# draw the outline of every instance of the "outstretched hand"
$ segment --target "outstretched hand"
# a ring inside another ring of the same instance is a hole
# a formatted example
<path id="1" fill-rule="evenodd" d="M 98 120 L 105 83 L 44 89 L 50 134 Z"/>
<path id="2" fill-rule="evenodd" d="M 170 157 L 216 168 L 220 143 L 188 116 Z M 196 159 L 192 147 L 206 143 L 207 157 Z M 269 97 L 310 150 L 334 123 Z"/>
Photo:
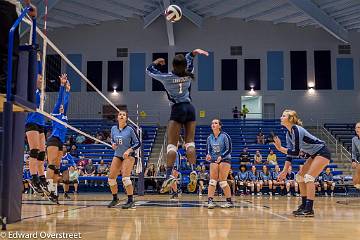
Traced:
<path id="1" fill-rule="evenodd" d="M 60 76 L 59 77 L 61 86 L 65 86 L 68 81 L 67 78 L 67 74 L 63 73 L 65 74 L 63 74 Z"/>
<path id="2" fill-rule="evenodd" d="M 209 56 L 209 53 L 207 51 L 200 49 L 196 49 L 192 51 L 192 54 L 195 56 L 199 54 L 202 55 Z"/>

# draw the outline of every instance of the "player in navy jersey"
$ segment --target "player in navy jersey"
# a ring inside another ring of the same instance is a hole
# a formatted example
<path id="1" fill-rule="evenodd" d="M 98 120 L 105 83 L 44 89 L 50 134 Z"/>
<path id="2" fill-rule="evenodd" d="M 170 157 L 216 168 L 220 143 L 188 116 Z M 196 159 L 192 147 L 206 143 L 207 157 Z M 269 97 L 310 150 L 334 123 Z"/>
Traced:
<path id="1" fill-rule="evenodd" d="M 302 122 L 295 111 L 291 110 L 285 110 L 281 117 L 281 124 L 288 130 L 286 134 L 286 141 L 287 143 L 286 148 L 281 146 L 281 141 L 278 136 L 274 138 L 274 144 L 276 148 L 287 156 L 284 168 L 278 178 L 280 180 L 285 179 L 288 169 L 291 164 L 292 158 L 297 157 L 302 153 L 307 154 L 310 156 L 296 176 L 296 181 L 299 183 L 300 193 L 302 197 L 302 202 L 298 209 L 292 213 L 296 216 L 305 216 L 314 217 L 313 203 L 315 198 L 315 186 L 314 182 L 316 178 L 330 162 L 331 154 L 323 141 L 310 134 L 309 132 L 302 127 Z"/>
<path id="2" fill-rule="evenodd" d="M 173 104 L 171 110 L 171 116 L 168 124 L 167 135 L 168 144 L 167 149 L 167 168 L 166 172 L 167 178 L 163 184 L 160 192 L 163 193 L 169 191 L 175 179 L 171 174 L 176 157 L 177 147 L 182 126 L 185 128 L 185 146 L 187 158 L 191 164 L 195 164 L 196 160 L 196 155 L 194 137 L 195 139 L 196 117 L 195 109 L 191 103 L 191 98 L 190 94 L 191 84 L 194 78 L 194 73 L 193 60 L 195 56 L 199 54 L 208 56 L 208 52 L 200 49 L 196 49 L 191 52 L 186 54 L 186 56 L 179 54 L 175 56 L 172 62 L 173 68 L 172 72 L 164 73 L 158 70 L 158 65 L 165 65 L 165 60 L 161 58 L 157 59 L 147 67 L 146 72 L 149 76 L 161 82 L 166 90 L 169 99 Z"/>
<path id="3" fill-rule="evenodd" d="M 48 193 L 46 178 L 44 172 L 45 150 L 45 117 L 41 114 L 37 112 L 28 113 L 26 120 L 25 131 L 30 150 L 29 166 L 31 178 L 30 183 L 35 192 L 40 193 L 44 192 Z M 36 107 L 40 108 L 41 90 L 40 91 L 42 81 L 40 57 L 38 53 L 38 67 L 37 71 L 38 73 L 36 95 Z"/>
<path id="4" fill-rule="evenodd" d="M 60 171 L 60 163 L 63 156 L 63 146 L 65 142 L 66 138 L 67 129 L 64 125 L 52 120 L 52 132 L 47 142 L 47 149 L 48 165 L 47 172 L 46 176 L 49 183 L 48 187 L 50 192 L 49 199 L 51 201 L 58 203 L 57 184 L 59 179 Z M 62 74 L 59 78 L 60 78 L 60 88 L 57 100 L 51 115 L 63 122 L 68 123 L 67 111 L 69 100 L 71 87 L 66 74 Z"/>
<path id="5" fill-rule="evenodd" d="M 284 180 L 278 180 L 278 177 L 281 172 L 280 173 L 280 169 L 279 165 L 275 165 L 274 171 L 272 173 L 273 188 L 275 192 L 276 195 L 276 187 L 279 186 L 280 186 L 280 192 L 282 195 L 285 187 L 285 183 Z"/>
<path id="6" fill-rule="evenodd" d="M 111 139 L 112 147 L 114 150 L 114 156 L 112 160 L 108 181 L 113 196 L 113 200 L 108 205 L 109 208 L 114 207 L 120 204 L 120 201 L 117 195 L 118 191 L 117 178 L 120 171 L 122 176 L 122 182 L 128 198 L 127 202 L 121 207 L 124 209 L 135 208 L 135 202 L 133 198 L 133 187 L 132 182 L 130 178 L 131 172 L 135 163 L 135 152 L 141 145 L 140 139 L 136 132 L 134 128 L 127 123 L 128 115 L 127 111 L 120 111 L 117 116 L 118 124 L 111 128 Z"/>
<path id="7" fill-rule="evenodd" d="M 226 198 L 226 203 L 220 207 L 226 208 L 230 208 L 234 206 L 231 199 L 231 190 L 228 184 L 227 179 L 229 172 L 231 168 L 231 158 L 232 144 L 230 136 L 222 130 L 222 122 L 218 119 L 213 119 L 211 126 L 212 132 L 207 139 L 207 150 L 206 161 L 210 161 L 210 178 L 208 190 L 208 208 L 211 209 L 216 207 L 216 205 L 213 201 L 214 194 L 216 189 L 217 183 L 219 181 L 220 186 L 223 190 Z"/>

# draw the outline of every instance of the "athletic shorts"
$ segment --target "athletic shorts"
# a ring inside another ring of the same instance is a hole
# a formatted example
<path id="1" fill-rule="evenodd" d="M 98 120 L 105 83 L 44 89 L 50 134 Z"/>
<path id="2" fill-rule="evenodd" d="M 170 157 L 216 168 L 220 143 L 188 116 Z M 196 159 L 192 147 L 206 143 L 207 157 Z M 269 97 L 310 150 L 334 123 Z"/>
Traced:
<path id="1" fill-rule="evenodd" d="M 52 136 L 53 137 L 49 138 L 46 145 L 48 146 L 46 147 L 53 146 L 58 147 L 59 151 L 62 151 L 63 149 L 63 143 L 58 137 Z"/>
<path id="2" fill-rule="evenodd" d="M 329 160 L 331 160 L 331 154 L 328 148 L 326 147 L 328 146 L 325 146 L 323 147 L 316 153 L 312 155 L 311 154 L 311 158 L 313 158 L 313 159 L 317 156 L 321 156 Z"/>
<path id="3" fill-rule="evenodd" d="M 25 126 L 25 132 L 34 131 L 40 132 L 38 133 L 41 134 L 45 132 L 45 127 L 37 124 L 35 123 L 27 123 Z"/>
<path id="4" fill-rule="evenodd" d="M 219 164 L 224 162 L 227 163 L 231 164 L 231 159 L 225 158 L 227 159 L 222 159 L 220 163 Z M 216 159 L 211 159 L 211 163 L 216 163 Z"/>
<path id="5" fill-rule="evenodd" d="M 134 152 L 133 152 L 128 156 L 136 158 L 135 159 L 135 165 L 137 162 L 137 157 L 136 157 Z M 122 157 L 118 156 L 113 156 L 115 157 L 122 161 L 125 159 L 121 156 Z"/>
<path id="6" fill-rule="evenodd" d="M 185 102 L 181 103 L 177 103 L 173 105 L 172 104 L 170 120 L 172 120 L 182 124 L 184 124 L 188 122 L 196 121 L 196 114 L 194 106 L 189 102 Z"/>

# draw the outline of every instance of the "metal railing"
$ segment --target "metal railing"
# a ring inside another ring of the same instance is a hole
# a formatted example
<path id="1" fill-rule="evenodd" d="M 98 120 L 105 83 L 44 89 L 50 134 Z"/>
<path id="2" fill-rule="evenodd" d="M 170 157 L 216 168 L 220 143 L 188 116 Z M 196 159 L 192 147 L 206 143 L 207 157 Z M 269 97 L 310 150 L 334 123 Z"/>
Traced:
<path id="1" fill-rule="evenodd" d="M 164 140 L 161 148 L 157 164 L 156 169 L 156 175 L 157 175 L 160 169 L 160 167 L 165 157 L 165 151 L 167 143 L 167 135 L 165 131 L 165 133 Z"/>
<path id="2" fill-rule="evenodd" d="M 321 134 L 326 137 L 327 141 L 335 145 L 336 150 L 336 156 L 340 156 L 340 160 L 343 161 L 344 159 L 350 162 L 352 162 L 351 158 L 351 154 L 347 150 L 326 128 L 322 126 L 318 126 L 319 129 Z M 340 153 L 339 151 L 340 149 Z"/>

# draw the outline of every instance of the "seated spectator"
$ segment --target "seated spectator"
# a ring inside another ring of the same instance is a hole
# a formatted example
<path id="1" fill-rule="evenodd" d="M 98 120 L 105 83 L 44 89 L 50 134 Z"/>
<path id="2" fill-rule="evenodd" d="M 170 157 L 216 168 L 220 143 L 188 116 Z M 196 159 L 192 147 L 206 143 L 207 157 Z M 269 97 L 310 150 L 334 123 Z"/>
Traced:
<path id="1" fill-rule="evenodd" d="M 92 160 L 90 159 L 89 158 L 88 164 L 85 166 L 84 171 L 84 176 L 95 176 L 96 168 L 93 164 Z M 91 186 L 92 185 L 92 181 L 89 181 L 89 185 Z M 85 181 L 85 184 L 87 184 L 87 181 Z"/>
<path id="2" fill-rule="evenodd" d="M 251 158 L 250 153 L 249 153 L 247 148 L 245 147 L 242 152 L 241 152 L 239 157 L 240 163 L 240 165 L 247 164 L 249 164 L 251 160 Z"/>
<path id="3" fill-rule="evenodd" d="M 254 164 L 262 164 L 262 155 L 261 155 L 259 150 L 257 150 L 255 155 L 254 156 Z"/>
<path id="4" fill-rule="evenodd" d="M 256 168 L 256 166 L 252 165 L 251 170 L 248 175 L 249 177 L 249 179 L 250 185 L 258 187 L 256 188 L 257 192 L 257 195 L 261 195 L 260 186 L 258 179 L 258 174 Z M 252 191 L 252 195 L 254 195 L 254 193 L 256 192 Z"/>
<path id="5" fill-rule="evenodd" d="M 258 132 L 256 139 L 257 137 L 257 144 L 265 144 L 265 137 L 263 133 L 262 134 L 262 130 L 260 130 L 259 134 Z"/>
<path id="6" fill-rule="evenodd" d="M 235 178 L 236 180 L 237 189 L 239 190 L 241 195 L 244 195 L 247 191 L 247 189 L 245 188 L 250 187 L 252 194 L 254 191 L 254 186 L 249 179 L 249 173 L 247 170 L 246 165 L 241 165 L 240 168 L 240 170 Z"/>
<path id="7" fill-rule="evenodd" d="M 152 189 L 155 190 L 157 189 L 157 185 L 156 181 L 154 177 L 155 177 L 155 166 L 152 162 L 146 169 L 144 174 L 145 178 L 145 183 L 144 181 L 145 189 L 146 191 L 150 185 L 151 187 L 152 185 Z"/>
<path id="8" fill-rule="evenodd" d="M 204 191 L 206 185 L 207 187 L 209 180 L 209 174 L 206 170 L 206 166 L 204 165 L 202 165 L 199 173 L 198 174 L 199 196 L 202 196 L 202 192 Z"/>
<path id="9" fill-rule="evenodd" d="M 279 165 L 275 165 L 275 168 L 273 172 L 272 173 L 273 191 L 274 189 L 275 195 L 276 193 L 276 189 L 279 185 L 280 188 L 280 192 L 282 195 L 285 187 L 285 182 L 284 180 L 280 181 L 277 180 L 278 177 L 281 171 L 280 172 L 280 168 Z"/>
<path id="10" fill-rule="evenodd" d="M 100 140 L 101 142 L 103 139 L 103 135 L 99 133 L 97 133 L 96 139 Z M 100 142 L 96 141 L 95 140 L 95 144 L 102 144 Z"/>
<path id="11" fill-rule="evenodd" d="M 166 168 L 164 164 L 161 164 L 159 168 L 158 175 L 158 176 L 162 176 L 165 177 L 166 175 Z"/>
<path id="12" fill-rule="evenodd" d="M 239 111 L 237 107 L 238 106 L 235 106 L 232 111 L 233 115 L 234 120 L 235 119 L 238 119 L 239 117 Z"/>
<path id="13" fill-rule="evenodd" d="M 69 169 L 69 184 L 74 184 L 75 191 L 74 192 L 76 195 L 78 192 L 78 186 L 79 182 L 78 177 L 79 179 L 79 172 L 74 168 L 76 167 L 72 166 Z"/>
<path id="14" fill-rule="evenodd" d="M 292 171 L 292 167 L 290 166 L 288 170 L 288 172 L 286 178 L 286 184 L 287 196 L 290 197 L 291 195 L 291 188 L 294 188 L 294 194 L 295 196 L 299 196 L 298 191 L 298 184 L 295 180 L 295 178 L 296 174 Z"/>
<path id="15" fill-rule="evenodd" d="M 267 164 L 273 165 L 277 165 L 277 157 L 273 150 L 271 148 L 270 151 L 267 157 Z"/>
<path id="16" fill-rule="evenodd" d="M 77 163 L 77 169 L 79 170 L 79 174 L 82 175 L 84 175 L 84 169 L 88 162 L 89 161 L 85 159 L 84 156 L 80 156 L 79 159 L 79 161 Z"/>
<path id="17" fill-rule="evenodd" d="M 227 179 L 227 181 L 230 187 L 231 191 L 233 195 L 236 193 L 236 186 L 234 174 L 232 170 L 233 169 L 230 169 Z"/>
<path id="18" fill-rule="evenodd" d="M 71 156 L 78 158 L 78 153 L 76 145 L 72 145 L 69 153 L 70 153 Z"/>
<path id="19" fill-rule="evenodd" d="M 335 183 L 333 179 L 333 173 L 332 175 L 331 170 L 328 166 L 325 171 L 326 172 L 321 175 L 322 179 L 322 185 L 326 196 L 331 195 L 329 196 L 334 196 L 334 193 Z"/>
<path id="20" fill-rule="evenodd" d="M 268 186 L 268 192 L 271 197 L 272 195 L 272 177 L 266 165 L 265 164 L 262 168 L 262 170 L 259 175 L 259 177 L 260 191 L 264 186 Z"/>
<path id="21" fill-rule="evenodd" d="M 77 136 L 75 141 L 76 141 L 77 144 L 81 144 L 86 140 L 85 136 L 84 136 L 80 134 L 80 135 Z"/>
<path id="22" fill-rule="evenodd" d="M 109 171 L 108 165 L 104 163 L 104 160 L 101 160 L 99 165 L 97 167 L 96 176 L 107 176 Z M 95 188 L 98 184 L 102 187 L 104 187 L 104 181 L 99 181 L 95 183 Z"/>

